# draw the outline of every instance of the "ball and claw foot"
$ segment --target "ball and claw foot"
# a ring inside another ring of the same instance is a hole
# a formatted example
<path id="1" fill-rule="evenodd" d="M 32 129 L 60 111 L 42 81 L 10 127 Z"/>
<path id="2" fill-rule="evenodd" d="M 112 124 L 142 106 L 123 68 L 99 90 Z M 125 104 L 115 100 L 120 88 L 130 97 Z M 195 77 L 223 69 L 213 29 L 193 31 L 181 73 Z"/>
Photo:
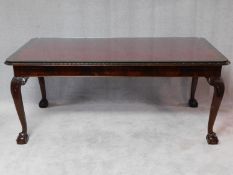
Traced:
<path id="1" fill-rule="evenodd" d="M 29 139 L 29 137 L 27 133 L 24 133 L 23 132 L 19 133 L 19 134 L 16 141 L 17 141 L 17 144 L 27 144 L 27 143 Z"/>
<path id="2" fill-rule="evenodd" d="M 198 103 L 196 99 L 190 99 L 189 102 L 189 106 L 194 108 L 198 107 Z"/>
<path id="3" fill-rule="evenodd" d="M 214 145 L 219 143 L 218 137 L 217 137 L 216 133 L 212 132 L 212 133 L 207 134 L 206 139 L 208 144 L 210 144 Z"/>
<path id="4" fill-rule="evenodd" d="M 42 99 L 39 103 L 39 107 L 41 108 L 45 108 L 48 107 L 48 100 L 46 99 Z"/>

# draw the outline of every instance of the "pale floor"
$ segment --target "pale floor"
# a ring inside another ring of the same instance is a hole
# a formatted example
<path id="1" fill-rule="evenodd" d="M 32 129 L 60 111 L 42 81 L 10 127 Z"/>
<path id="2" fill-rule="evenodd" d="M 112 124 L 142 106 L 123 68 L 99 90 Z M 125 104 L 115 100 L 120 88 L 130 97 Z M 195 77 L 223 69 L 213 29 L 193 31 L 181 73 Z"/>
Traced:
<path id="1" fill-rule="evenodd" d="M 0 114 L 0 175 L 13 175 L 17 174 L 21 175 L 62 175 L 66 174 L 87 175 L 152 175 L 156 174 L 163 175 L 192 175 L 196 174 L 201 175 L 233 175 L 233 112 L 229 105 L 223 105 L 220 110 L 215 129 L 220 139 L 220 144 L 215 146 L 207 145 L 205 138 L 207 122 L 209 110 L 209 102 L 204 102 L 196 109 L 190 108 L 183 104 L 160 105 L 159 103 L 154 104 L 143 101 L 112 100 L 92 100 L 82 102 L 62 103 L 51 102 L 50 108 L 45 109 L 41 109 L 34 103 L 26 103 L 25 106 L 28 122 L 30 138 L 27 145 L 17 145 L 15 141 L 17 133 L 21 130 L 13 104 L 2 103 Z"/>

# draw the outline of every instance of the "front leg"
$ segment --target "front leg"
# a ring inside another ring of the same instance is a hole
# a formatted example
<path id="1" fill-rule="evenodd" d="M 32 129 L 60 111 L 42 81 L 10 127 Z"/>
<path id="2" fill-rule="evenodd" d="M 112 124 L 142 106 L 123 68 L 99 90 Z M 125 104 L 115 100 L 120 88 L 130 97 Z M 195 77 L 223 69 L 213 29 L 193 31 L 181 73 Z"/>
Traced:
<path id="1" fill-rule="evenodd" d="M 212 86 L 214 87 L 214 93 L 210 110 L 208 126 L 208 133 L 206 137 L 208 144 L 218 144 L 218 139 L 216 135 L 217 134 L 213 132 L 213 128 L 216 118 L 224 93 L 224 89 L 225 90 L 224 84 L 221 78 L 217 77 L 209 77 L 211 78 L 207 78 L 208 83 Z"/>
<path id="2" fill-rule="evenodd" d="M 17 138 L 17 144 L 25 144 L 27 143 L 29 138 L 27 132 L 27 124 L 24 109 L 21 92 L 21 86 L 26 84 L 28 78 L 18 77 L 14 77 L 11 82 L 11 92 L 14 102 L 19 119 L 22 127 L 22 132 L 20 132 Z"/>

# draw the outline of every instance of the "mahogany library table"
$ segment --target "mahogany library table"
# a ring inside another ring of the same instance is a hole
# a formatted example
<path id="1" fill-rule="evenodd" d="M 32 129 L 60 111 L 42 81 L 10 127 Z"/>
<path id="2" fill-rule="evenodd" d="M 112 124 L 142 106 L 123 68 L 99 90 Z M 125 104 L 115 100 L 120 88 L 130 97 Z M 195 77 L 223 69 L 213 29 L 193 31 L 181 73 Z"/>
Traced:
<path id="1" fill-rule="evenodd" d="M 145 77 L 192 77 L 191 94 L 189 102 L 189 107 L 197 107 L 198 104 L 195 98 L 195 93 L 198 80 L 198 77 L 205 77 L 210 85 L 214 87 L 213 97 L 209 115 L 207 141 L 210 144 L 217 144 L 218 140 L 216 133 L 212 132 L 215 121 L 224 93 L 224 84 L 221 78 L 221 72 L 222 66 L 230 63 L 227 58 L 223 55 L 204 38 L 178 37 L 168 37 L 166 38 L 36 38 L 32 39 L 7 59 L 5 63 L 13 66 L 14 76 L 11 82 L 11 91 L 22 129 L 17 138 L 17 144 L 26 144 L 28 141 L 27 124 L 23 104 L 21 92 L 21 86 L 26 84 L 29 77 L 38 77 L 42 95 L 42 99 L 39 104 L 40 108 L 45 108 L 49 105 L 46 97 L 45 82 L 44 77 L 51 76 L 122 76 Z"/>

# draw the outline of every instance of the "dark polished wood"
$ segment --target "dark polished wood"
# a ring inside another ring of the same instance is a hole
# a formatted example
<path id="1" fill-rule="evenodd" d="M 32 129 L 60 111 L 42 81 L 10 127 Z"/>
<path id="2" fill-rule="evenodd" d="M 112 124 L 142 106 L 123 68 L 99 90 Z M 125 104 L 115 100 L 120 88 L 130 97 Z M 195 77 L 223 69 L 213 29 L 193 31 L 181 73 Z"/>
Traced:
<path id="1" fill-rule="evenodd" d="M 16 77 L 14 77 L 11 82 L 11 91 L 12 95 L 19 118 L 22 128 L 22 132 L 20 132 L 16 140 L 18 144 L 25 144 L 27 143 L 29 138 L 27 132 L 27 124 L 24 109 L 21 92 L 21 86 L 26 84 L 28 78 Z"/>
<path id="2" fill-rule="evenodd" d="M 210 64 L 211 62 L 216 63 L 227 64 L 227 59 L 204 38 L 198 38 L 167 37 L 163 38 L 80 38 L 76 39 L 64 38 L 35 38 L 31 40 L 14 54 L 7 59 L 7 64 L 25 63 L 23 64 L 38 63 L 48 64 L 51 63 L 56 64 L 69 63 L 97 63 L 122 63 L 133 63 L 137 62 L 142 63 L 161 63 L 165 62 L 170 63 L 174 62 L 175 63 L 206 63 Z"/>
<path id="3" fill-rule="evenodd" d="M 209 117 L 208 128 L 208 133 L 206 138 L 208 143 L 211 144 L 218 144 L 218 139 L 216 135 L 217 134 L 213 132 L 213 128 L 216 118 L 224 93 L 225 87 L 223 82 L 221 78 L 219 77 L 210 77 L 206 79 L 210 85 L 214 87 L 214 93 L 211 105 Z"/>
<path id="4" fill-rule="evenodd" d="M 164 77 L 187 77 L 200 76 L 204 77 L 215 76 L 221 76 L 221 71 L 222 65 L 205 66 L 207 65 L 201 66 L 187 66 L 177 65 L 169 66 L 163 65 L 165 66 L 157 65 L 150 64 L 146 66 L 140 66 L 132 64 L 128 65 L 111 65 L 105 64 L 96 66 L 92 65 L 75 66 L 69 65 L 65 65 L 61 66 L 57 65 L 51 66 L 43 66 L 39 65 L 37 66 L 17 65 L 13 67 L 15 76 L 28 76 L 32 77 L 45 76 L 132 76 L 139 77 L 148 76 L 155 77 L 155 76 L 159 77 L 163 76 Z"/>
<path id="5" fill-rule="evenodd" d="M 22 131 L 17 140 L 18 144 L 26 143 L 28 139 L 26 118 L 24 112 L 21 94 L 21 86 L 26 83 L 25 79 L 20 77 L 38 77 L 42 96 L 42 99 L 39 104 L 40 107 L 48 107 L 48 102 L 46 96 L 45 82 L 44 77 L 51 76 L 114 76 L 153 77 L 192 77 L 192 81 L 191 94 L 189 102 L 189 106 L 194 107 L 198 106 L 195 96 L 196 87 L 199 77 L 205 77 L 211 86 L 215 89 L 210 112 L 208 127 L 208 134 L 206 138 L 209 144 L 217 144 L 219 140 L 213 131 L 213 127 L 223 95 L 224 89 L 224 85 L 220 78 L 221 74 L 222 66 L 230 63 L 227 58 L 223 55 L 206 40 L 203 38 L 97 38 L 80 39 L 44 38 L 36 38 L 31 40 L 7 59 L 5 63 L 9 65 L 13 65 L 14 75 L 11 86 L 12 94 L 22 127 Z"/>
<path id="6" fill-rule="evenodd" d="M 198 107 L 198 103 L 196 99 L 195 98 L 195 94 L 198 81 L 198 77 L 194 77 L 192 78 L 191 93 L 189 102 L 189 106 L 191 107 L 195 107 L 193 108 Z"/>
<path id="7" fill-rule="evenodd" d="M 39 105 L 40 108 L 44 108 L 48 107 L 48 101 L 46 97 L 46 93 L 45 82 L 44 77 L 38 77 L 39 82 L 42 96 L 41 102 L 40 100 Z"/>

